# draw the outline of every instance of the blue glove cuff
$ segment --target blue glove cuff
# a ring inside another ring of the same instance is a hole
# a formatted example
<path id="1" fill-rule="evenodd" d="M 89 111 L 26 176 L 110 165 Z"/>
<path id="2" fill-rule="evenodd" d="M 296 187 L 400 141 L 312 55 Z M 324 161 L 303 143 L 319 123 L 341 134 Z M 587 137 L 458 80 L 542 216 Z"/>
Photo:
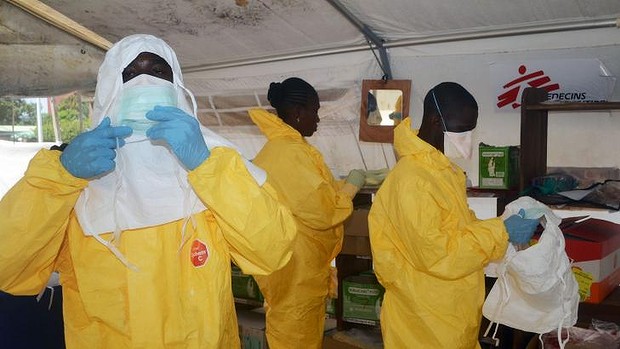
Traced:
<path id="1" fill-rule="evenodd" d="M 197 152 L 197 153 L 194 157 L 186 159 L 187 161 L 186 165 L 189 170 L 193 170 L 200 166 L 203 162 L 207 160 L 210 155 L 210 153 L 209 149 L 205 146 L 204 148 Z"/>

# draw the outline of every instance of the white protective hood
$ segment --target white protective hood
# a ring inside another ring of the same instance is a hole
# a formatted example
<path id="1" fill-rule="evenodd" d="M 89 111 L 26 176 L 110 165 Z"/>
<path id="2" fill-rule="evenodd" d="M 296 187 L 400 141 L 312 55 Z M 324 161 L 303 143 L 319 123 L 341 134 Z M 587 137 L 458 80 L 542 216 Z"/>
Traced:
<path id="1" fill-rule="evenodd" d="M 187 171 L 168 148 L 160 145 L 154 146 L 148 140 L 140 142 L 129 142 L 117 152 L 116 169 L 98 179 L 91 180 L 79 198 L 75 207 L 78 218 L 85 234 L 94 236 L 103 243 L 109 245 L 97 235 L 114 231 L 117 238 L 120 231 L 158 225 L 184 218 L 189 218 L 191 214 L 202 211 L 205 207 L 193 191 L 187 180 Z M 179 64 L 173 50 L 162 40 L 150 35 L 132 35 L 121 40 L 109 50 L 99 72 L 94 104 L 94 125 L 98 124 L 105 116 L 109 116 L 114 126 L 118 117 L 111 114 L 122 86 L 122 70 L 142 52 L 151 52 L 164 58 L 172 68 L 174 84 L 178 94 L 179 107 L 195 117 L 195 104 L 191 92 L 184 87 Z M 221 146 L 235 148 L 232 143 L 203 127 L 202 129 L 205 141 L 210 150 Z M 266 173 L 246 160 L 247 168 L 261 186 L 265 181 Z"/>

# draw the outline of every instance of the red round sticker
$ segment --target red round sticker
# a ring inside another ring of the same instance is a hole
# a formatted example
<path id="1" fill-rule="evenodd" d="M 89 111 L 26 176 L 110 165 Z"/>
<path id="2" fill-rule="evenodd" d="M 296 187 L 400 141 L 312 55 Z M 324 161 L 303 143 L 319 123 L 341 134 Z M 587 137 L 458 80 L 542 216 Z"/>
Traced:
<path id="1" fill-rule="evenodd" d="M 204 265 L 208 259 L 209 253 L 206 244 L 198 240 L 194 240 L 192 244 L 190 252 L 190 256 L 192 264 L 196 267 L 200 267 Z"/>

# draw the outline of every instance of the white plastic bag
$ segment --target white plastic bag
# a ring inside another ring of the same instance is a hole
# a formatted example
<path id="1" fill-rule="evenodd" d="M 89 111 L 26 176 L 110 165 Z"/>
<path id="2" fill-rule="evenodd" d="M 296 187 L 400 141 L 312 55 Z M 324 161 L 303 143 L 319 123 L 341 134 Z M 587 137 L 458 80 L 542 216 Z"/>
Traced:
<path id="1" fill-rule="evenodd" d="M 515 214 L 521 209 L 525 209 L 525 218 L 540 218 L 544 229 L 538 243 L 524 250 L 518 251 L 510 246 L 505 256 L 495 268 L 498 278 L 483 305 L 483 315 L 493 323 L 500 323 L 516 329 L 542 334 L 555 330 L 559 331 L 564 327 L 571 327 L 576 323 L 579 298 L 577 283 L 572 273 L 570 262 L 566 254 L 564 237 L 558 225 L 562 221 L 547 206 L 529 197 L 522 197 L 507 205 L 504 217 Z"/>

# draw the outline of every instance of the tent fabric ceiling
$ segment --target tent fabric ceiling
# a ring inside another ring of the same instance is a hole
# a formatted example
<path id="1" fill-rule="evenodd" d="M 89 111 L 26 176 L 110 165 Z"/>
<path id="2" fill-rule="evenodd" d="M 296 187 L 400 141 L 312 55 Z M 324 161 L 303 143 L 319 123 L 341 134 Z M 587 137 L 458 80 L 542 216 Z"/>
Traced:
<path id="1" fill-rule="evenodd" d="M 363 48 L 366 42 L 360 31 L 326 0 L 307 1 L 303 0 L 141 0 L 43 0 L 42 2 L 112 42 L 130 34 L 147 33 L 161 37 L 174 48 L 184 69 L 195 71 L 222 63 L 255 59 L 277 55 L 290 55 L 349 47 Z M 399 40 L 452 33 L 499 30 L 507 28 L 602 19 L 614 19 L 620 16 L 620 0 L 515 0 L 508 2 L 469 0 L 447 0 L 431 2 L 422 0 L 340 0 L 343 5 L 389 44 Z M 93 90 L 98 66 L 103 58 L 104 51 L 61 31 L 16 7 L 4 1 L 0 1 L 0 95 L 39 96 L 60 94 L 72 90 Z"/>
<path id="2" fill-rule="evenodd" d="M 562 0 L 518 0 L 514 1 L 472 0 L 445 0 L 432 2 L 421 0 L 382 1 L 368 0 L 348 0 L 343 1 L 354 15 L 375 30 L 378 35 L 389 41 L 467 31 L 486 30 L 498 30 L 535 24 L 549 24 L 578 21 L 585 19 L 616 18 L 620 12 L 620 1 Z"/>

